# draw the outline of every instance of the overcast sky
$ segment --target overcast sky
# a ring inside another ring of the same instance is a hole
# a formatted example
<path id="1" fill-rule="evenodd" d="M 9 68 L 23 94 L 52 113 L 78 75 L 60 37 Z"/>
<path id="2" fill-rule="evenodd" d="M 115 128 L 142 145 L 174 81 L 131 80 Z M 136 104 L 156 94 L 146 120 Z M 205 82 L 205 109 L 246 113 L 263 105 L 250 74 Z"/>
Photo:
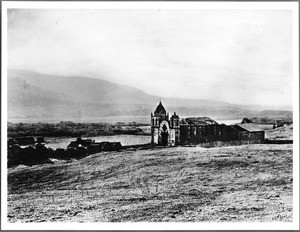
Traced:
<path id="1" fill-rule="evenodd" d="M 136 87 L 150 94 L 165 97 L 177 97 L 219 100 L 239 104 L 292 105 L 292 12 L 288 10 L 140 10 L 45 10 L 24 10 L 8 10 L 8 68 L 23 69 L 51 74 L 92 76 L 114 82 Z"/>

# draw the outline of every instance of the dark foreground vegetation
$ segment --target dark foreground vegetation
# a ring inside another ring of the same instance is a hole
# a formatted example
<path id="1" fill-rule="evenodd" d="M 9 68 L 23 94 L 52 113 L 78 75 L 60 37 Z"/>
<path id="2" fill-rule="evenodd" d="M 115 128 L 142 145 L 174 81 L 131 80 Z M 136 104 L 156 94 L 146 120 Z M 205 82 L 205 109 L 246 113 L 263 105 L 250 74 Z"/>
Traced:
<path id="1" fill-rule="evenodd" d="M 148 124 L 128 123 L 130 124 L 120 123 L 115 124 L 101 123 L 76 123 L 68 121 L 66 122 L 63 121 L 59 123 L 14 123 L 8 122 L 8 137 L 31 136 L 59 137 L 67 136 L 72 137 L 80 137 L 78 136 L 87 137 L 96 136 L 117 135 L 121 134 L 136 135 L 145 135 L 150 134 L 143 128 L 149 125 Z"/>
<path id="2" fill-rule="evenodd" d="M 8 154 L 7 159 L 8 163 L 8 167 L 16 166 L 21 164 L 26 165 L 32 165 L 39 164 L 52 163 L 51 158 L 64 160 L 69 159 L 80 159 L 92 154 L 109 151 L 119 151 L 130 147 L 123 147 L 120 142 L 95 142 L 94 140 L 88 139 L 84 140 L 78 137 L 77 140 L 72 142 L 68 145 L 67 149 L 60 148 L 54 149 L 47 147 L 42 143 L 38 143 L 34 145 L 23 147 L 16 143 L 14 143 L 11 138 L 8 144 Z M 136 145 L 139 147 L 148 145 Z M 132 146 L 133 147 L 137 146 Z"/>

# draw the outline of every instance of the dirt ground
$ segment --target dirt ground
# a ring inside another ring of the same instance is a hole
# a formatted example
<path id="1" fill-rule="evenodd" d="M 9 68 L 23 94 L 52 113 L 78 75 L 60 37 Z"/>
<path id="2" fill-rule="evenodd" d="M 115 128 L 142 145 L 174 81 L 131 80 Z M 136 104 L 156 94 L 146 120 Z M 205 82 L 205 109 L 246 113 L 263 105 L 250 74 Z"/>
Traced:
<path id="1" fill-rule="evenodd" d="M 166 148 L 149 150 L 131 150 L 116 152 L 110 152 L 95 154 L 80 160 L 64 161 L 54 160 L 54 164 L 37 165 L 31 167 L 19 166 L 8 170 L 8 222 L 161 222 L 198 222 L 202 221 L 223 222 L 245 222 L 292 221 L 292 189 L 293 183 L 292 168 L 293 158 L 292 144 L 281 145 L 259 144 L 230 147 L 213 148 L 187 147 Z"/>

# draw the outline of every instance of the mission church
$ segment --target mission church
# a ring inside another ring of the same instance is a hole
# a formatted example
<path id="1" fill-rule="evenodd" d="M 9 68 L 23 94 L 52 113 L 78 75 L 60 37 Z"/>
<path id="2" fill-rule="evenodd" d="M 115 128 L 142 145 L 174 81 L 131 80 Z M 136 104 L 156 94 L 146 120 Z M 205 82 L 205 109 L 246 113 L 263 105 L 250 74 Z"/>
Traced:
<path id="1" fill-rule="evenodd" d="M 151 143 L 160 146 L 173 146 L 191 144 L 197 144 L 216 141 L 241 141 L 246 144 L 253 143 L 263 143 L 265 135 L 263 130 L 262 130 L 252 123 L 241 123 L 233 125 L 218 124 L 217 122 L 207 117 L 193 117 L 180 119 L 176 112 L 170 117 L 165 108 L 160 101 L 153 114 L 151 112 Z"/>
<path id="2" fill-rule="evenodd" d="M 151 113 L 151 143 L 154 144 L 165 146 L 169 145 L 174 146 L 178 144 L 180 136 L 180 128 L 179 117 L 174 111 L 174 113 L 169 120 L 169 113 L 167 113 L 164 107 L 160 101 L 154 112 L 154 113 L 155 114 Z"/>

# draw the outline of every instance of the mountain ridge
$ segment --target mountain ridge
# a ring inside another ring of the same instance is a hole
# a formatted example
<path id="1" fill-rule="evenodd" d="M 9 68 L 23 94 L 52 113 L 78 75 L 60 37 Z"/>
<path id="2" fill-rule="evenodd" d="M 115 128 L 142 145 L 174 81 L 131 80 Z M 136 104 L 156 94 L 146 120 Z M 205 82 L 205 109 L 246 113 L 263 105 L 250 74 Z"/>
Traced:
<path id="1" fill-rule="evenodd" d="M 38 118 L 47 116 L 52 117 L 92 117 L 115 116 L 146 116 L 153 112 L 160 98 L 156 96 L 148 94 L 137 88 L 110 82 L 105 80 L 87 77 L 77 76 L 64 76 L 44 74 L 25 70 L 8 70 L 8 118 L 13 118 L 22 116 L 27 117 L 34 117 Z M 237 105 L 219 101 L 215 101 L 200 99 L 163 98 L 163 103 L 169 113 L 176 112 L 181 115 L 188 116 L 197 116 L 224 117 L 228 118 L 237 117 L 242 117 L 260 112 L 252 108 L 250 109 Z"/>

